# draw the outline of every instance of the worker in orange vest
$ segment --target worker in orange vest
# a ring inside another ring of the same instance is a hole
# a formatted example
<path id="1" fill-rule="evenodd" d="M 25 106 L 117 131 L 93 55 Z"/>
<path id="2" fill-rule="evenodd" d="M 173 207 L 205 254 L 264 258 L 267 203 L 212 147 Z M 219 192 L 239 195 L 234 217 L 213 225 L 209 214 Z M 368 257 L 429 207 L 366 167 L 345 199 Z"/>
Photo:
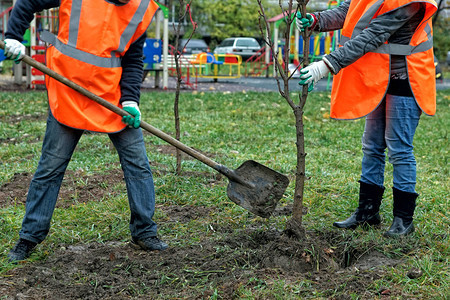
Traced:
<path id="1" fill-rule="evenodd" d="M 335 75 L 333 81 L 330 117 L 337 119 L 352 119 L 367 117 L 362 142 L 363 157 L 360 183 L 359 204 L 355 212 L 348 219 L 332 224 L 339 228 L 353 229 L 361 225 L 379 225 L 381 221 L 379 211 L 384 191 L 385 149 L 388 148 L 388 157 L 393 166 L 393 223 L 384 235 L 388 237 L 396 237 L 408 235 L 414 231 L 413 216 L 418 195 L 415 190 L 416 180 L 416 163 L 413 151 L 413 138 L 422 112 L 432 116 L 436 111 L 435 70 L 433 59 L 432 27 L 431 18 L 438 8 L 434 0 L 411 1 L 407 0 L 364 0 L 356 1 L 346 0 L 339 7 L 321 12 L 307 14 L 305 18 L 298 14 L 296 21 L 299 31 L 312 30 L 321 32 L 342 29 L 339 41 L 341 47 L 301 70 L 300 85 L 307 85 L 310 91 L 317 81 L 331 73 Z"/>
<path id="2" fill-rule="evenodd" d="M 131 232 L 131 246 L 138 249 L 149 250 L 164 250 L 169 246 L 157 237 L 157 224 L 152 220 L 155 208 L 155 192 L 152 174 L 147 156 L 142 132 L 140 128 L 141 113 L 139 108 L 140 88 L 143 71 L 143 47 L 146 36 L 146 31 L 158 7 L 154 0 L 110 0 L 106 1 L 84 0 L 18 0 L 11 13 L 5 40 L 5 55 L 10 58 L 19 61 L 25 53 L 25 48 L 20 42 L 24 33 L 36 12 L 59 6 L 59 31 L 57 36 L 47 32 L 41 33 L 40 39 L 52 44 L 47 51 L 47 66 L 79 85 L 84 87 L 113 104 L 121 107 L 131 115 L 123 118 L 50 77 L 46 77 L 46 83 L 50 108 L 40 161 L 30 185 L 27 197 L 25 214 L 19 234 L 20 238 L 8 255 L 9 261 L 14 262 L 26 259 L 38 243 L 44 240 L 50 230 L 50 223 L 63 177 L 76 145 L 85 131 L 103 132 L 108 134 L 118 153 L 125 180 L 131 213 L 129 228 Z"/>

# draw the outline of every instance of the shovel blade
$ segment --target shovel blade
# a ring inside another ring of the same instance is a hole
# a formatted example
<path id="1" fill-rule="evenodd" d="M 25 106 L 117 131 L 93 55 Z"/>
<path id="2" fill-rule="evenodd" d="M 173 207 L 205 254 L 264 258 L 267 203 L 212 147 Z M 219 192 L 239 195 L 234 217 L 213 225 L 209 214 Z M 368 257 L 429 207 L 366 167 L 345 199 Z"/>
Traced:
<path id="1" fill-rule="evenodd" d="M 227 189 L 227 194 L 230 200 L 253 213 L 259 216 L 266 218 L 270 217 L 289 184 L 289 180 L 286 176 L 252 160 L 247 160 L 240 167 L 234 170 L 235 174 L 245 182 L 250 184 L 243 184 L 230 179 Z"/>

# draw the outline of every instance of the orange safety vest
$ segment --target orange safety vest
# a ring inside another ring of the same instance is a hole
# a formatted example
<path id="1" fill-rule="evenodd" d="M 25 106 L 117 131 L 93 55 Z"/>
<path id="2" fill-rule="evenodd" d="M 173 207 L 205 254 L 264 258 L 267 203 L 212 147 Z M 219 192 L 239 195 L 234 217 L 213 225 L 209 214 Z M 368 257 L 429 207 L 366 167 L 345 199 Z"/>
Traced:
<path id="1" fill-rule="evenodd" d="M 364 117 L 375 109 L 383 99 L 387 91 L 390 78 L 390 55 L 405 55 L 409 81 L 415 100 L 423 112 L 429 115 L 435 114 L 436 108 L 435 68 L 434 63 L 431 16 L 437 11 L 437 3 L 433 0 L 420 0 L 426 7 L 424 18 L 414 33 L 408 45 L 394 44 L 387 42 L 374 51 L 367 53 L 355 62 L 344 68 L 333 78 L 331 108 L 331 117 L 335 119 L 354 119 Z M 350 5 L 342 31 L 340 41 L 341 47 L 347 41 L 361 33 L 369 24 L 372 19 L 411 3 L 411 0 L 363 0 L 359 1 L 353 0 Z"/>
<path id="2" fill-rule="evenodd" d="M 48 67 L 118 107 L 121 96 L 120 82 L 122 73 L 121 58 L 127 51 L 132 43 L 145 33 L 158 7 L 154 0 L 132 0 L 128 3 L 123 5 L 115 5 L 105 0 L 62 0 L 59 11 L 59 32 L 57 37 L 47 32 L 40 35 L 42 39 L 53 45 L 47 50 L 47 63 Z M 119 116 L 93 101 L 47 75 L 46 82 L 50 107 L 54 117 L 61 123 L 74 128 L 92 131 L 111 133 L 120 131 L 126 127 Z"/>

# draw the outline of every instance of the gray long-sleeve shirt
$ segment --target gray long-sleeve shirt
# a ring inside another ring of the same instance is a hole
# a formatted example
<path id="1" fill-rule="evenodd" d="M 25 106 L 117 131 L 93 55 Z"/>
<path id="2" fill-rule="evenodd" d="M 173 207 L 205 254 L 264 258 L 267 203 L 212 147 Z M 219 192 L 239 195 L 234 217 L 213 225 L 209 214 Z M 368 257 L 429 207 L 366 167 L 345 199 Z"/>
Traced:
<path id="1" fill-rule="evenodd" d="M 376 49 L 386 42 L 401 44 L 408 44 L 413 35 L 416 28 L 423 18 L 425 11 L 424 7 L 421 3 L 413 2 L 412 3 L 374 18 L 364 30 L 358 35 L 345 43 L 344 46 L 326 56 L 326 59 L 331 65 L 333 73 L 336 74 L 343 68 L 351 64 L 363 56 L 363 55 Z M 314 29 L 321 32 L 337 30 L 342 28 L 351 2 L 351 0 L 345 0 L 339 7 L 321 12 L 314 13 L 318 19 L 318 23 Z M 406 74 L 406 64 L 405 57 L 392 55 L 391 58 L 391 74 Z"/>

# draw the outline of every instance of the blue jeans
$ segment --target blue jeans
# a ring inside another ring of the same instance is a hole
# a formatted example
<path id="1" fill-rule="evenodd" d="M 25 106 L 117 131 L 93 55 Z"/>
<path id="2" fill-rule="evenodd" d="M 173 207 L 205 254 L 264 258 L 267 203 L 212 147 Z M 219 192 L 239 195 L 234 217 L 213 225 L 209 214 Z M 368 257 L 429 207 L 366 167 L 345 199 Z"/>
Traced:
<path id="1" fill-rule="evenodd" d="M 43 143 L 41 156 L 38 167 L 30 184 L 26 204 L 26 212 L 22 224 L 22 228 L 19 234 L 21 238 L 38 243 L 42 242 L 49 232 L 51 220 L 65 171 L 75 148 L 84 131 L 68 127 L 60 124 L 49 111 L 46 131 Z M 133 237 L 144 238 L 157 235 L 157 225 L 152 220 L 155 208 L 155 192 L 152 174 L 147 156 L 141 129 L 127 128 L 117 133 L 109 134 L 110 139 L 117 150 L 124 175 L 131 214 L 129 228 Z"/>
<path id="2" fill-rule="evenodd" d="M 413 151 L 413 138 L 420 119 L 421 111 L 413 97 L 397 96 L 388 94 L 379 106 L 366 117 L 365 129 L 362 139 L 362 148 L 363 152 L 361 182 L 382 186 L 384 182 L 385 160 L 385 149 L 388 149 L 389 162 L 393 165 L 393 185 L 396 189 L 407 192 L 414 193 L 416 182 L 416 163 Z"/>

